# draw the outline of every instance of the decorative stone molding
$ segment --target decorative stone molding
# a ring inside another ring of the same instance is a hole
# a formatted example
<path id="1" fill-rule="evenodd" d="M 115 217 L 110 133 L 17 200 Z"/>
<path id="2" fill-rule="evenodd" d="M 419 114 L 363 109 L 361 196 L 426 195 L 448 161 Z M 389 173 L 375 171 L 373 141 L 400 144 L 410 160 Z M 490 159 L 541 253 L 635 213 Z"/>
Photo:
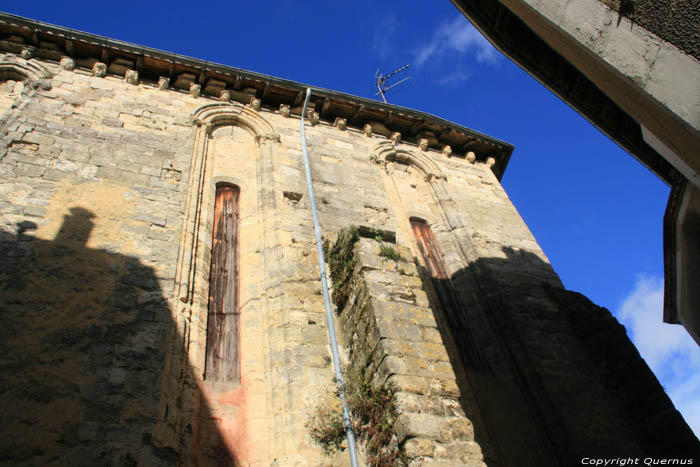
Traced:
<path id="1" fill-rule="evenodd" d="M 280 115 L 286 118 L 290 116 L 291 111 L 291 107 L 289 105 L 285 104 L 280 104 L 279 111 Z"/>
<path id="2" fill-rule="evenodd" d="M 196 233 L 199 227 L 195 225 L 200 217 L 200 211 L 201 195 L 205 181 L 204 177 L 209 138 L 215 129 L 225 126 L 238 126 L 251 134 L 258 148 L 259 155 L 267 151 L 262 146 L 267 146 L 266 142 L 280 142 L 280 136 L 274 129 L 270 123 L 257 112 L 246 106 L 237 102 L 218 102 L 204 105 L 195 110 L 190 118 L 193 125 L 196 125 L 195 134 L 195 146 L 190 170 L 189 187 L 189 193 L 186 209 L 188 219 L 186 223 L 187 231 L 183 231 L 180 241 L 180 251 L 195 251 L 197 244 Z M 191 305 L 194 292 L 192 288 L 195 278 L 195 272 L 194 263 L 196 254 L 182 256 L 176 271 L 177 295 L 182 302 Z"/>
<path id="3" fill-rule="evenodd" d="M 310 109 L 307 113 L 307 118 L 311 125 L 313 126 L 317 125 L 320 121 L 320 117 L 319 113 L 314 111 Z"/>
<path id="4" fill-rule="evenodd" d="M 269 141 L 280 143 L 281 142 L 281 138 L 280 134 L 273 133 L 269 134 L 255 135 L 254 140 L 256 144 L 256 145 L 260 146 L 264 144 Z"/>
<path id="5" fill-rule="evenodd" d="M 369 124 L 365 124 L 363 128 L 363 134 L 368 137 L 371 137 L 373 133 L 372 126 Z"/>
<path id="6" fill-rule="evenodd" d="M 371 160 L 386 167 L 388 163 L 396 161 L 411 165 L 424 175 L 425 181 L 440 180 L 446 180 L 445 176 L 442 172 L 440 168 L 431 158 L 419 151 L 403 149 L 398 147 L 392 142 L 383 141 L 376 146 L 370 157 Z"/>
<path id="7" fill-rule="evenodd" d="M 230 102 L 232 98 L 231 93 L 230 91 L 224 89 L 224 90 L 221 91 L 220 96 L 220 101 L 225 102 Z"/>
<path id="8" fill-rule="evenodd" d="M 252 99 L 251 97 L 250 104 L 251 108 L 256 111 L 260 111 L 261 109 L 262 104 L 262 100 L 258 98 L 253 97 Z"/>
<path id="9" fill-rule="evenodd" d="M 254 137 L 259 135 L 264 137 L 264 141 L 273 140 L 279 141 L 279 135 L 268 121 L 250 108 L 237 102 L 223 103 L 224 102 L 208 104 L 198 108 L 192 115 L 192 120 L 199 120 L 210 125 L 213 129 L 219 126 L 228 124 L 240 126 L 250 132 Z M 277 138 L 268 138 L 269 135 L 277 135 Z"/>
<path id="10" fill-rule="evenodd" d="M 401 133 L 399 132 L 393 132 L 390 137 L 391 142 L 395 145 L 397 145 L 400 143 L 401 139 Z"/>
<path id="11" fill-rule="evenodd" d="M 170 84 L 170 79 L 167 77 L 160 77 L 158 81 L 158 85 L 157 86 L 159 90 L 166 90 L 169 88 Z"/>
<path id="12" fill-rule="evenodd" d="M 418 145 L 421 151 L 426 151 L 428 150 L 428 140 L 424 138 L 421 138 Z"/>
<path id="13" fill-rule="evenodd" d="M 60 60 L 60 67 L 65 70 L 70 71 L 72 71 L 75 67 L 75 62 L 72 58 L 68 57 L 62 57 Z"/>
<path id="14" fill-rule="evenodd" d="M 92 70 L 93 76 L 98 77 L 102 77 L 106 76 L 107 70 L 107 65 L 101 62 L 97 62 L 93 64 Z"/>
<path id="15" fill-rule="evenodd" d="M 468 151 L 466 155 L 466 159 L 468 163 L 473 164 L 475 161 L 476 160 L 475 153 L 471 151 Z"/>
<path id="16" fill-rule="evenodd" d="M 450 145 L 444 145 L 442 149 L 442 154 L 447 157 L 451 157 L 452 153 L 452 149 Z"/>
<path id="17" fill-rule="evenodd" d="M 139 81 L 139 76 L 137 71 L 135 70 L 127 70 L 124 77 L 124 81 L 132 85 L 138 85 Z"/>
<path id="18" fill-rule="evenodd" d="M 194 83 L 192 83 L 189 87 L 189 94 L 196 98 L 200 96 L 201 94 L 201 85 Z"/>
<path id="19" fill-rule="evenodd" d="M 486 165 L 490 168 L 492 168 L 495 166 L 496 160 L 494 157 L 488 157 L 486 161 Z"/>
<path id="20" fill-rule="evenodd" d="M 33 59 L 26 59 L 14 54 L 4 54 L 0 56 L 0 71 L 6 74 L 15 75 L 16 79 L 21 81 L 28 80 L 37 84 L 33 87 L 38 87 L 40 83 L 42 89 L 46 90 L 51 88 L 50 80 L 53 76 L 51 72 L 37 61 Z"/>
<path id="21" fill-rule="evenodd" d="M 29 60 L 33 55 L 33 48 L 27 47 L 26 47 L 22 49 L 20 54 L 23 59 Z"/>
<path id="22" fill-rule="evenodd" d="M 347 119 L 338 117 L 335 119 L 334 126 L 337 128 L 342 131 L 345 131 L 347 127 Z"/>

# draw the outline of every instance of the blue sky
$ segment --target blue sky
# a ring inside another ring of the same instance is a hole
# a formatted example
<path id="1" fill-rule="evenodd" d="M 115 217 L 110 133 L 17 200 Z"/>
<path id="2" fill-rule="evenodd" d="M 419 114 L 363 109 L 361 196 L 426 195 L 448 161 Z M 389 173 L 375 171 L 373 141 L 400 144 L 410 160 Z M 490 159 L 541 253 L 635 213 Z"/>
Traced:
<path id="1" fill-rule="evenodd" d="M 99 2 L 4 1 L 3 11 L 67 27 L 365 97 L 374 97 L 373 78 L 377 68 L 385 73 L 411 62 L 410 81 L 388 96 L 390 103 L 424 111 L 512 143 L 516 147 L 502 184 L 568 289 L 583 293 L 594 302 L 611 310 L 625 325 L 639 349 L 697 435 L 700 431 L 700 350 L 681 327 L 661 324 L 663 275 L 662 221 L 669 188 L 549 91 L 490 46 L 448 1 L 368 1 L 342 2 L 285 0 L 248 2 L 150 2 L 115 4 L 99 9 Z"/>

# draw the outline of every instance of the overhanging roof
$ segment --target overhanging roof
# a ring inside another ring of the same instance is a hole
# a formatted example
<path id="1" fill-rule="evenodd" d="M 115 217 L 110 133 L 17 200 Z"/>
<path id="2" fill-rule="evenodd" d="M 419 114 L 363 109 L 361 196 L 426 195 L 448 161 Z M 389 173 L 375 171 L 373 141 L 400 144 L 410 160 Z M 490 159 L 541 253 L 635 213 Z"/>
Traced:
<path id="1" fill-rule="evenodd" d="M 602 91 L 599 83 L 590 78 L 580 69 L 571 64 L 571 56 L 583 53 L 584 46 L 579 46 L 580 50 L 570 44 L 565 44 L 570 56 L 564 56 L 547 43 L 543 37 L 532 29 L 532 24 L 505 6 L 502 1 L 490 0 L 451 0 L 456 7 L 502 52 L 573 108 L 614 141 L 635 157 L 668 184 L 672 184 L 679 176 L 678 170 L 644 140 L 640 123 L 614 100 Z"/>
<path id="2" fill-rule="evenodd" d="M 72 57 L 78 66 L 89 70 L 97 62 L 106 63 L 109 72 L 123 76 L 127 69 L 136 70 L 142 83 L 155 85 L 161 76 L 169 78 L 171 85 L 177 88 L 178 77 L 187 75 L 192 82 L 201 85 L 202 96 L 218 100 L 222 88 L 228 90 L 233 100 L 248 104 L 253 97 L 261 100 L 263 108 L 276 109 L 282 104 L 290 105 L 292 114 L 300 114 L 303 97 L 308 85 L 228 66 L 124 42 L 49 24 L 5 13 L 0 13 L 0 51 L 19 53 L 24 49 L 30 49 L 33 57 L 57 62 L 64 56 Z M 492 169 L 498 178 L 502 177 L 514 147 L 508 143 L 426 113 L 326 89 L 311 86 L 313 90 L 310 105 L 318 112 L 321 119 L 333 123 L 337 117 L 346 119 L 348 126 L 358 128 L 371 123 L 374 132 L 388 136 L 394 132 L 400 132 L 403 141 L 416 144 L 422 138 L 427 139 L 430 148 L 440 150 L 448 144 L 452 150 L 452 156 L 465 157 L 468 151 L 474 152 L 477 160 L 485 161 L 490 156 L 496 161 Z"/>

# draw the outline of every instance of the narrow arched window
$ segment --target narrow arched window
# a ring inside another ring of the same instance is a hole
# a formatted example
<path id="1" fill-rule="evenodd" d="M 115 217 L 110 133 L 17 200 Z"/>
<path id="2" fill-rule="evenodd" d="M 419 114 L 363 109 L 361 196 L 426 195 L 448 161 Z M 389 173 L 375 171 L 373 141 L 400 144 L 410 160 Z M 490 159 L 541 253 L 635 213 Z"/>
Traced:
<path id="1" fill-rule="evenodd" d="M 429 226 L 424 220 L 417 218 L 411 218 L 410 221 L 419 250 L 423 258 L 426 267 L 431 277 L 439 279 L 448 279 L 447 271 L 442 259 L 442 255 L 438 247 L 432 232 Z"/>
<path id="2" fill-rule="evenodd" d="M 464 356 L 466 365 L 472 368 L 485 369 L 486 364 L 479 350 L 469 325 L 466 319 L 466 313 L 453 283 L 449 275 L 440 250 L 430 227 L 424 220 L 411 217 L 410 221 L 417 245 L 428 273 L 430 275 L 437 298 L 444 313 L 453 329 L 466 331 L 459 336 L 466 351 Z"/>
<path id="3" fill-rule="evenodd" d="M 240 382 L 239 319 L 238 286 L 239 269 L 238 260 L 238 224 L 239 188 L 232 186 L 219 186 L 216 191 L 210 276 L 205 379 L 212 381 L 233 382 Z"/>

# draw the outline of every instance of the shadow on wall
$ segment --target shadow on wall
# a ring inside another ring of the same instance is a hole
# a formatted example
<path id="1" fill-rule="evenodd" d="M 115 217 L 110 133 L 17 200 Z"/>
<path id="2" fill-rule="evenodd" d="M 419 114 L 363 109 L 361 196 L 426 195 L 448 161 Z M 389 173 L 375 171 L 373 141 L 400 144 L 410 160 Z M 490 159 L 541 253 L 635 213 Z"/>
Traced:
<path id="1" fill-rule="evenodd" d="M 0 399 L 0 465 L 106 465 L 119 466 L 196 465 L 198 461 L 184 460 L 182 451 L 191 449 L 183 439 L 198 429 L 188 423 L 179 446 L 160 446 L 155 436 L 167 417 L 167 411 L 187 409 L 161 405 L 161 384 L 166 376 L 167 348 L 182 348 L 182 341 L 152 269 L 135 258 L 85 246 L 92 232 L 94 215 L 86 209 L 74 208 L 64 218 L 60 231 L 52 241 L 35 238 L 30 233 L 37 226 L 28 220 L 18 224 L 16 234 L 0 232 L 0 369 L 3 381 Z M 209 437 L 206 449 L 211 451 L 198 465 L 237 465 L 218 432 L 206 427 L 214 417 L 203 401 L 199 413 Z M 186 368 L 185 382 L 196 381 L 191 369 Z"/>
<path id="2" fill-rule="evenodd" d="M 474 423 L 476 440 L 481 444 L 487 465 L 516 466 L 578 465 L 583 457 L 612 458 L 643 457 L 700 459 L 700 444 L 617 321 L 608 310 L 597 306 L 580 294 L 563 289 L 548 263 L 529 252 L 504 247 L 502 258 L 480 258 L 448 279 L 431 278 L 427 270 L 421 269 L 433 310 L 440 310 L 437 322 L 447 347 L 458 377 L 465 413 Z M 446 302 L 444 297 L 451 294 L 455 299 Z"/>

